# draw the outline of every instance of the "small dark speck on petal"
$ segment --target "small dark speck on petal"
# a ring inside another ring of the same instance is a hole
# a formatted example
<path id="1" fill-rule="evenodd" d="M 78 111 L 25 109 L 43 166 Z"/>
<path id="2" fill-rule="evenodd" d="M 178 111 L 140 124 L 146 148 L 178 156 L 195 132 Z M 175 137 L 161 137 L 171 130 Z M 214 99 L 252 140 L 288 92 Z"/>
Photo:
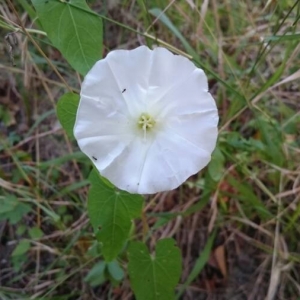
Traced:
<path id="1" fill-rule="evenodd" d="M 93 156 L 92 157 L 96 162 L 97 160 L 97 158 Z"/>
<path id="2" fill-rule="evenodd" d="M 123 89 L 122 92 L 123 93 L 127 90 L 125 89 Z"/>

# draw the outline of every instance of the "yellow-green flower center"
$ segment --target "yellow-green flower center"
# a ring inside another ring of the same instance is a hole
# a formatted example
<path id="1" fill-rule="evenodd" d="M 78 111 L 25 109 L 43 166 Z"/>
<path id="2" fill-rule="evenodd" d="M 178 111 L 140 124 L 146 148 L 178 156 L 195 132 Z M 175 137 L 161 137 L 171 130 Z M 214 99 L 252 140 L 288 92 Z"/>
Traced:
<path id="1" fill-rule="evenodd" d="M 144 130 L 149 130 L 154 127 L 155 123 L 156 123 L 154 119 L 148 114 L 143 112 L 138 120 L 138 127 Z"/>
<path id="2" fill-rule="evenodd" d="M 146 141 L 147 133 L 148 132 L 154 127 L 156 122 L 155 121 L 153 117 L 146 113 L 142 113 L 139 118 L 137 124 L 139 128 L 143 130 L 144 134 L 144 138 Z"/>

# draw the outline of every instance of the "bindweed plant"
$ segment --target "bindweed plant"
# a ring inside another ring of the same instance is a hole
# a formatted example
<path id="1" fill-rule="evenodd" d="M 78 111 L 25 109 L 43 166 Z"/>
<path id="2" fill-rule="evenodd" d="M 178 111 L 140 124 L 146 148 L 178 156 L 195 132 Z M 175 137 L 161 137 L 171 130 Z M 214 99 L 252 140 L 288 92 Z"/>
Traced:
<path id="1" fill-rule="evenodd" d="M 80 0 L 6 0 L 0 4 L 0 101 L 0 299 L 185 299 L 296 299 L 299 295 L 300 269 L 299 218 L 300 214 L 299 123 L 299 41 L 300 1 L 223 1 L 115 0 L 110 1 Z"/>
<path id="2" fill-rule="evenodd" d="M 59 50 L 74 69 L 84 77 L 80 94 L 70 92 L 62 96 L 57 105 L 57 114 L 61 124 L 70 137 L 75 137 L 80 148 L 90 159 L 91 171 L 89 179 L 91 185 L 88 196 L 87 208 L 96 241 L 102 246 L 95 251 L 104 259 L 93 268 L 87 277 L 87 281 L 93 284 L 102 283 L 105 269 L 115 270 L 115 279 L 122 280 L 123 276 L 118 261 L 120 255 L 128 261 L 127 270 L 131 286 L 137 299 L 174 299 L 174 291 L 181 274 L 181 254 L 173 239 L 162 239 L 157 241 L 154 253 L 150 254 L 146 245 L 149 238 L 149 229 L 137 233 L 134 227 L 134 220 L 140 218 L 147 224 L 146 217 L 143 212 L 145 194 L 152 194 L 177 188 L 191 176 L 206 166 L 209 162 L 217 140 L 218 113 L 215 102 L 208 90 L 208 82 L 205 73 L 186 57 L 174 54 L 165 48 L 141 46 L 133 50 L 113 50 L 102 59 L 103 46 L 102 25 L 101 18 L 88 8 L 84 0 L 61 1 L 57 0 L 32 0 L 42 27 L 53 45 Z"/>

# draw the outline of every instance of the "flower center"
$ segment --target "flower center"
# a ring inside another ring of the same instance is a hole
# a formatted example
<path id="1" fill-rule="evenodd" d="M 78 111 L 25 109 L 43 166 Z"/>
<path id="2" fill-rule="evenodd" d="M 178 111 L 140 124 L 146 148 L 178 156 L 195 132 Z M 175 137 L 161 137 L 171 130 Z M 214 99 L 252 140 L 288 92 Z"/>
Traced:
<path id="1" fill-rule="evenodd" d="M 142 113 L 139 118 L 137 124 L 139 128 L 143 130 L 144 134 L 144 140 L 146 140 L 147 135 L 147 131 L 151 130 L 154 126 L 156 122 L 155 121 L 150 115 L 146 113 Z"/>

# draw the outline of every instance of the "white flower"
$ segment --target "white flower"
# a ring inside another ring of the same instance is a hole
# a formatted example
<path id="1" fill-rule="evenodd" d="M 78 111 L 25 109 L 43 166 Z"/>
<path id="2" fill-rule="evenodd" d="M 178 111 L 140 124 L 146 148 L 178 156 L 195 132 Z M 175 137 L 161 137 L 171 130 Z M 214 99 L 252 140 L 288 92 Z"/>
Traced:
<path id="1" fill-rule="evenodd" d="M 216 144 L 218 116 L 215 102 L 208 90 L 208 83 L 205 73 L 186 58 L 172 53 L 164 48 L 158 48 L 151 50 L 144 45 L 133 50 L 116 50 L 109 53 L 106 58 L 97 62 L 86 76 L 82 85 L 80 103 L 78 108 L 74 132 L 80 148 L 93 162 L 101 174 L 108 179 L 117 187 L 132 193 L 149 194 L 174 189 L 184 182 L 188 177 L 196 173 L 208 164 Z"/>

